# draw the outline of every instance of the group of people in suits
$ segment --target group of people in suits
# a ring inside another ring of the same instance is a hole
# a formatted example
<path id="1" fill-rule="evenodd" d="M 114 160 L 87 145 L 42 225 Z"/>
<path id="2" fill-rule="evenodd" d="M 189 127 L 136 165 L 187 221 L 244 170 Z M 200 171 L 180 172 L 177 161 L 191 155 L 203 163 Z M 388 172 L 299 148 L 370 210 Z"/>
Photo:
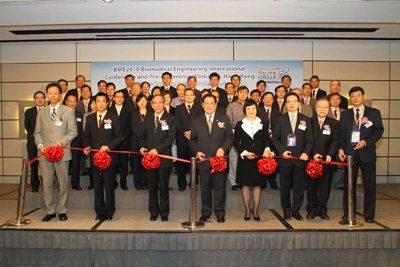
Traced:
<path id="1" fill-rule="evenodd" d="M 219 87 L 220 75 L 214 72 L 209 75 L 210 89 L 197 90 L 197 77 L 191 75 L 185 84 L 179 84 L 176 88 L 171 85 L 172 74 L 167 72 L 162 74 L 163 85 L 151 88 L 147 82 L 136 83 L 133 75 L 125 76 L 126 88 L 117 91 L 114 84 L 103 81 L 98 82 L 98 92 L 94 97 L 82 74 L 76 77 L 76 88 L 65 92 L 66 80 L 59 80 L 58 84 L 49 84 L 46 89 L 48 104 L 44 92 L 39 91 L 34 94 L 35 107 L 26 110 L 25 125 L 28 132 L 28 148 L 29 158 L 35 158 L 38 152 L 43 154 L 46 147 L 55 145 L 80 147 L 88 158 L 87 165 L 91 179 L 89 189 L 94 188 L 96 220 L 112 220 L 115 210 L 115 189 L 118 185 L 116 172 L 120 173 L 120 187 L 126 191 L 129 166 L 134 171 L 134 185 L 137 190 L 148 190 L 150 221 L 156 221 L 159 215 L 162 221 L 168 221 L 170 177 L 174 165 L 177 176 L 177 183 L 180 191 L 184 191 L 188 184 L 186 178 L 190 164 L 163 158 L 157 170 L 145 170 L 141 164 L 142 154 L 162 154 L 171 156 L 174 143 L 177 148 L 177 157 L 183 159 L 198 158 L 198 170 L 202 204 L 200 221 L 207 222 L 214 211 L 218 223 L 225 223 L 226 186 L 229 179 L 232 191 L 241 190 L 245 209 L 244 220 L 260 220 L 259 208 L 262 188 L 269 186 L 273 189 L 281 191 L 281 203 L 285 220 L 303 220 L 300 210 L 304 201 L 305 186 L 307 191 L 307 219 L 321 218 L 328 221 L 327 205 L 334 173 L 339 173 L 334 166 L 325 165 L 322 177 L 314 180 L 305 173 L 306 162 L 311 159 L 319 161 L 345 160 L 348 155 L 354 156 L 354 183 L 360 167 L 365 190 L 364 215 L 367 222 L 373 222 L 375 214 L 376 143 L 383 134 L 383 128 L 379 110 L 364 106 L 365 92 L 361 87 L 352 87 L 349 92 L 350 100 L 354 108 L 348 110 L 347 99 L 340 94 L 340 81 L 335 80 L 330 83 L 330 94 L 319 88 L 319 76 L 312 76 L 309 83 L 304 83 L 301 89 L 291 87 L 291 76 L 285 75 L 273 92 L 267 91 L 265 81 L 257 81 L 257 89 L 251 90 L 241 84 L 241 77 L 234 74 L 224 88 Z M 40 161 L 47 214 L 42 221 L 52 220 L 57 212 L 61 220 L 66 220 L 66 202 L 68 194 L 68 164 L 71 159 L 71 183 L 73 189 L 81 190 L 79 175 L 82 162 L 82 152 L 66 149 L 63 161 L 51 163 L 42 157 Z M 104 151 L 115 150 L 141 152 L 133 155 L 111 153 L 112 163 L 108 169 L 100 170 L 93 165 L 93 153 L 90 149 Z M 265 176 L 257 169 L 257 161 L 262 157 L 270 157 L 279 156 L 277 173 Z M 203 160 L 214 156 L 225 157 L 229 162 L 229 168 L 222 172 L 212 172 L 209 161 Z M 347 173 L 343 171 L 337 178 L 344 186 L 344 213 L 347 208 Z M 55 206 L 53 198 L 53 177 L 57 177 L 60 187 L 60 202 Z M 37 173 L 37 166 L 33 165 L 31 177 L 32 192 L 37 192 L 40 183 Z M 345 214 L 341 222 L 346 223 L 348 219 Z"/>

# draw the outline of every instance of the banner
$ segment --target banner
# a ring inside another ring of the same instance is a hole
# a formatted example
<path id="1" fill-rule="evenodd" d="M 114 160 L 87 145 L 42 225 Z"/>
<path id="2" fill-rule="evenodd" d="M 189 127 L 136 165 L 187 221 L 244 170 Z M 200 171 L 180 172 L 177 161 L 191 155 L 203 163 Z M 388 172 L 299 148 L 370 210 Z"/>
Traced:
<path id="1" fill-rule="evenodd" d="M 230 82 L 230 77 L 234 74 L 238 74 L 241 78 L 241 85 L 247 86 L 250 91 L 256 88 L 257 81 L 262 80 L 266 81 L 267 85 L 267 90 L 273 91 L 276 86 L 280 84 L 281 77 L 285 75 L 290 75 L 292 79 L 292 88 L 301 87 L 303 80 L 303 61 L 256 61 L 251 61 L 132 61 L 110 62 L 92 62 L 91 67 L 91 81 L 93 93 L 97 92 L 97 81 L 102 80 L 115 83 L 117 90 L 125 87 L 124 77 L 128 74 L 135 76 L 135 81 L 140 83 L 146 81 L 150 83 L 151 87 L 162 85 L 161 74 L 169 71 L 172 75 L 172 85 L 175 86 L 180 83 L 186 84 L 187 78 L 192 75 L 198 78 L 197 88 L 201 90 L 210 87 L 209 82 L 209 74 L 216 71 L 221 77 L 219 86 L 224 88 L 225 83 Z"/>

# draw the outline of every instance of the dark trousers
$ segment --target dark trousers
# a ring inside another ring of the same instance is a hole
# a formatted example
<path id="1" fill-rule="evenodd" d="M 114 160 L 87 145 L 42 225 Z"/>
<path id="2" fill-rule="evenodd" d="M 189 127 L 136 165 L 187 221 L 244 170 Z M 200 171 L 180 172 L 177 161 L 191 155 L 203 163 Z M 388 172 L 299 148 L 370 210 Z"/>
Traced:
<path id="1" fill-rule="evenodd" d="M 30 180 L 31 188 L 34 189 L 38 189 L 40 184 L 40 181 L 38 175 L 38 168 L 39 162 L 38 160 L 30 164 L 31 173 Z M 31 160 L 37 157 L 38 149 L 34 146 L 27 148 L 28 152 L 28 156 L 29 160 Z"/>
<path id="2" fill-rule="evenodd" d="M 71 150 L 71 158 L 72 156 L 70 167 L 71 165 L 71 185 L 74 186 L 80 186 L 80 167 L 81 161 L 82 151 L 75 150 Z"/>
<path id="3" fill-rule="evenodd" d="M 148 179 L 149 203 L 148 208 L 151 215 L 156 215 L 160 214 L 162 216 L 169 216 L 169 179 L 171 168 L 169 167 L 167 168 L 160 168 L 156 170 L 150 170 L 146 171 Z"/>
<path id="4" fill-rule="evenodd" d="M 129 154 L 116 154 L 116 155 L 118 159 L 118 164 L 120 175 L 120 185 L 122 186 L 126 186 L 127 184 L 128 166 Z"/>
<path id="5" fill-rule="evenodd" d="M 205 216 L 211 216 L 213 207 L 214 207 L 214 212 L 216 216 L 225 216 L 226 192 L 226 188 L 227 172 L 215 172 L 212 174 L 210 174 L 210 170 L 199 170 L 200 178 L 201 195 L 201 199 L 202 205 L 201 214 Z M 213 204 L 214 199 L 214 205 Z"/>
<path id="6" fill-rule="evenodd" d="M 190 165 L 191 164 L 178 161 L 175 163 L 178 182 L 178 186 L 180 189 L 184 189 L 187 187 L 186 174 L 189 169 L 190 171 Z M 178 146 L 177 144 L 177 154 L 178 158 L 180 158 L 190 160 L 190 159 L 193 155 L 190 149 L 189 145 L 181 144 Z"/>
<path id="7" fill-rule="evenodd" d="M 146 170 L 143 168 L 142 163 L 142 159 L 143 157 L 144 156 L 135 154 L 134 156 L 133 154 L 134 174 L 134 183 L 135 187 L 143 186 L 148 184 L 147 180 Z"/>
<path id="8" fill-rule="evenodd" d="M 305 172 L 305 166 L 297 166 L 293 164 L 290 166 L 280 166 L 279 171 L 280 169 L 280 176 L 281 198 L 281 204 L 284 212 L 291 212 L 295 213 L 299 212 L 299 211 L 302 206 L 304 198 Z M 290 193 L 292 187 L 293 189 L 293 199 L 291 203 L 291 197 Z"/>
<path id="9" fill-rule="evenodd" d="M 317 214 L 326 213 L 327 211 L 327 205 L 329 197 L 331 190 L 332 177 L 334 168 L 334 166 L 328 165 L 324 165 L 323 175 L 319 178 L 315 179 L 311 178 L 306 174 L 306 179 L 307 187 L 306 185 L 307 195 L 307 211 Z"/>
<path id="10" fill-rule="evenodd" d="M 115 167 L 113 166 L 105 170 L 101 171 L 97 168 L 93 166 L 93 180 L 94 184 L 95 204 L 95 209 L 97 216 L 112 216 L 115 211 L 115 191 L 114 187 L 115 179 Z"/>
<path id="11" fill-rule="evenodd" d="M 353 196 L 354 210 L 356 210 L 356 190 L 357 178 L 359 169 L 361 169 L 362 179 L 364 190 L 364 207 L 363 212 L 365 218 L 375 218 L 376 194 L 376 163 L 365 163 L 361 162 L 359 157 L 356 152 L 354 156 L 353 173 Z M 343 206 L 344 214 L 347 215 L 348 213 L 348 170 L 346 166 L 345 175 L 344 187 L 343 200 Z"/>

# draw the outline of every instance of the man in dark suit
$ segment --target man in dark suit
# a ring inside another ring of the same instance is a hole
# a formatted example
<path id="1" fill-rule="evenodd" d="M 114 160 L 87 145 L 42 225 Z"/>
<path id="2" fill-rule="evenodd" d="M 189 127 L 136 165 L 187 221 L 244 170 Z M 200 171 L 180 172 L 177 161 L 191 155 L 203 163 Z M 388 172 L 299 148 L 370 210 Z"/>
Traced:
<path id="1" fill-rule="evenodd" d="M 69 95 L 66 100 L 66 106 L 74 110 L 77 125 L 78 135 L 71 143 L 71 146 L 77 148 L 82 148 L 84 135 L 82 123 L 83 117 L 83 113 L 76 109 L 77 105 L 77 99 L 75 95 Z M 82 151 L 78 150 L 71 150 L 72 158 L 70 167 L 71 171 L 71 181 L 72 189 L 80 191 L 82 188 L 80 185 L 80 165 L 81 161 Z"/>
<path id="2" fill-rule="evenodd" d="M 125 76 L 125 81 L 126 87 L 123 89 L 117 90 L 124 94 L 124 99 L 129 99 L 131 97 L 132 93 L 131 89 L 133 85 L 135 82 L 135 77 L 133 75 L 129 74 Z"/>
<path id="3" fill-rule="evenodd" d="M 97 111 L 89 115 L 87 119 L 85 131 L 84 144 L 85 149 L 84 152 L 86 156 L 90 154 L 90 159 L 93 165 L 93 160 L 94 152 L 90 153 L 89 149 L 96 149 L 103 151 L 115 150 L 119 144 L 123 141 L 123 138 L 117 115 L 107 111 L 109 104 L 109 100 L 106 94 L 99 92 L 95 97 Z M 93 173 L 95 201 L 96 220 L 112 220 L 115 210 L 115 191 L 114 187 L 115 179 L 115 167 L 117 163 L 116 153 L 112 153 L 110 156 L 112 157 L 111 165 L 105 170 L 101 170 L 94 166 L 93 169 Z"/>
<path id="4" fill-rule="evenodd" d="M 131 150 L 130 142 L 131 128 L 131 111 L 124 101 L 124 95 L 123 91 L 117 91 L 114 95 L 114 102 L 108 111 L 117 115 L 122 135 L 124 140 L 118 145 L 117 150 L 124 151 Z M 127 183 L 129 154 L 117 154 L 116 157 L 118 160 L 118 165 L 120 173 L 120 185 L 123 190 L 128 190 Z M 115 183 L 115 189 L 118 185 L 117 181 Z"/>
<path id="5" fill-rule="evenodd" d="M 176 138 L 177 154 L 178 158 L 180 158 L 189 160 L 193 155 L 190 149 L 189 142 L 191 131 L 190 133 L 192 121 L 198 117 L 203 113 L 201 105 L 195 101 L 195 95 L 193 89 L 187 88 L 184 93 L 184 103 L 176 107 L 175 113 L 177 126 L 177 133 Z M 177 161 L 176 164 L 176 171 L 178 178 L 178 185 L 180 191 L 184 191 L 187 185 L 186 177 L 186 173 L 190 166 L 190 164 L 185 163 Z"/>
<path id="6" fill-rule="evenodd" d="M 140 151 L 143 154 L 148 153 L 153 155 L 162 154 L 172 156 L 172 145 L 175 139 L 176 133 L 176 124 L 175 117 L 164 110 L 164 97 L 161 95 L 155 95 L 152 99 L 152 107 L 155 113 L 147 115 L 144 119 L 144 127 L 140 141 L 141 146 Z M 147 170 L 149 198 L 150 221 L 154 221 L 157 220 L 158 215 L 161 215 L 161 221 L 168 221 L 169 211 L 169 178 L 172 166 L 172 160 L 163 158 L 159 158 L 161 163 L 159 168 L 155 170 Z"/>
<path id="7" fill-rule="evenodd" d="M 311 84 L 307 82 L 302 85 L 302 92 L 301 103 L 307 106 L 310 106 L 313 112 L 315 107 L 316 101 L 317 100 L 312 97 L 312 88 Z"/>
<path id="8" fill-rule="evenodd" d="M 273 105 L 273 109 L 278 110 L 280 114 L 284 113 L 285 109 L 285 103 L 284 103 L 286 92 L 287 94 L 286 88 L 282 85 L 277 85 L 279 86 L 275 87 L 275 99 Z"/>
<path id="9" fill-rule="evenodd" d="M 340 108 L 346 110 L 348 109 L 348 99 L 342 95 L 340 93 L 341 88 L 341 84 L 340 80 L 332 80 L 330 83 L 330 93 L 337 93 L 340 97 L 341 102 L 340 103 Z"/>
<path id="10" fill-rule="evenodd" d="M 257 89 L 261 92 L 261 96 L 262 95 L 266 92 L 266 82 L 263 80 L 259 80 L 256 84 Z"/>
<path id="11" fill-rule="evenodd" d="M 286 87 L 287 92 L 291 92 L 292 91 L 291 84 L 292 80 L 290 75 L 285 75 L 281 77 L 281 84 Z"/>
<path id="12" fill-rule="evenodd" d="M 280 180 L 281 194 L 281 202 L 285 220 L 290 220 L 292 216 L 297 220 L 302 221 L 303 219 L 299 211 L 302 205 L 304 199 L 305 171 L 305 164 L 311 154 L 313 143 L 313 139 L 310 118 L 298 112 L 300 102 L 300 98 L 297 94 L 290 92 L 285 97 L 285 105 L 287 113 L 281 115 L 273 126 L 272 133 L 272 141 L 277 155 L 284 157 L 289 157 L 291 156 L 300 158 L 300 160 L 296 159 L 279 159 Z M 292 204 L 290 198 L 290 191 L 293 187 L 293 199 Z"/>
<path id="13" fill-rule="evenodd" d="M 27 149 L 29 161 L 37 157 L 38 152 L 33 135 L 35 131 L 37 112 L 45 106 L 45 101 L 46 97 L 44 91 L 38 91 L 34 93 L 33 99 L 34 97 L 35 106 L 26 110 L 24 116 L 24 121 L 25 129 L 27 132 Z M 39 162 L 35 161 L 30 165 L 31 171 L 31 175 L 30 179 L 31 189 L 32 192 L 37 192 L 40 184 L 38 173 L 38 166 Z"/>
<path id="14" fill-rule="evenodd" d="M 376 152 L 376 142 L 382 137 L 384 130 L 381 115 L 379 110 L 364 105 L 365 93 L 362 87 L 356 86 L 349 90 L 350 99 L 354 107 L 345 111 L 341 114 L 340 125 L 340 131 L 341 135 L 339 149 L 339 157 L 343 162 L 347 156 L 353 156 L 354 160 L 353 169 L 353 188 L 354 204 L 356 199 L 356 188 L 357 176 L 360 168 L 364 189 L 364 215 L 366 223 L 374 223 L 376 196 L 376 163 L 377 159 Z M 348 178 L 346 174 L 344 185 L 343 203 L 344 215 L 339 223 L 344 224 L 348 224 Z"/>
<path id="15" fill-rule="evenodd" d="M 215 156 L 222 157 L 228 154 L 233 142 L 232 126 L 229 117 L 226 115 L 216 112 L 217 106 L 217 101 L 215 96 L 208 94 L 203 97 L 202 104 L 205 114 L 200 116 L 192 122 L 191 133 L 189 144 L 194 155 L 201 160 L 207 158 Z M 197 164 L 200 176 L 201 195 L 202 207 L 200 221 L 205 222 L 210 218 L 213 208 L 213 197 L 214 199 L 214 212 L 217 218 L 217 223 L 225 223 L 225 217 L 226 189 L 227 171 L 210 173 L 210 165 L 208 160 Z"/>
<path id="16" fill-rule="evenodd" d="M 323 97 L 327 95 L 326 91 L 323 90 L 319 88 L 320 81 L 318 76 L 317 75 L 313 75 L 310 79 L 310 83 L 312 87 L 312 98 L 314 99 L 318 99 Z"/>
<path id="17" fill-rule="evenodd" d="M 64 97 L 63 101 L 61 102 L 65 105 L 66 104 L 66 100 L 68 96 L 72 94 L 76 96 L 79 102 L 81 99 L 81 90 L 82 86 L 86 83 L 86 80 L 84 76 L 82 75 L 77 75 L 75 79 L 76 88 L 68 90 Z"/>
<path id="18" fill-rule="evenodd" d="M 175 87 L 171 86 L 172 74 L 168 72 L 164 72 L 162 75 L 162 78 L 163 86 L 159 87 L 161 88 L 161 93 L 166 90 L 171 92 L 171 99 L 172 99 L 179 96 L 178 95 Z"/>
<path id="19" fill-rule="evenodd" d="M 196 76 L 189 76 L 187 79 L 187 88 L 194 90 L 195 96 L 195 102 L 199 103 L 201 106 L 201 91 L 196 88 L 197 86 L 197 80 Z"/>
<path id="20" fill-rule="evenodd" d="M 312 119 L 312 126 L 314 141 L 312 153 L 313 159 L 318 161 L 323 160 L 330 163 L 335 157 L 337 153 L 339 140 L 339 123 L 334 119 L 328 117 L 330 106 L 329 102 L 327 98 L 319 98 L 316 103 L 316 115 Z M 308 214 L 307 215 L 307 219 L 313 219 L 317 216 L 324 220 L 329 220 L 329 217 L 327 213 L 327 205 L 331 189 L 332 178 L 334 167 L 333 165 L 324 165 L 323 175 L 317 179 L 306 176 L 307 190 L 307 198 L 308 202 L 307 207 Z"/>
<path id="21" fill-rule="evenodd" d="M 83 114 L 89 111 L 89 103 L 92 96 L 92 94 L 91 87 L 88 85 L 83 85 L 81 89 L 81 100 L 79 101 L 78 102 L 76 106 L 76 110 L 80 111 Z"/>
<path id="22" fill-rule="evenodd" d="M 228 104 L 235 102 L 237 100 L 236 89 L 233 83 L 229 82 L 225 84 L 225 90 L 227 94 Z"/>
<path id="23" fill-rule="evenodd" d="M 228 105 L 228 101 L 227 94 L 225 90 L 219 87 L 220 76 L 218 73 L 214 72 L 209 75 L 210 87 L 210 93 L 214 92 L 212 91 L 217 91 L 219 94 L 219 99 L 218 106 L 221 106 L 225 111 Z"/>

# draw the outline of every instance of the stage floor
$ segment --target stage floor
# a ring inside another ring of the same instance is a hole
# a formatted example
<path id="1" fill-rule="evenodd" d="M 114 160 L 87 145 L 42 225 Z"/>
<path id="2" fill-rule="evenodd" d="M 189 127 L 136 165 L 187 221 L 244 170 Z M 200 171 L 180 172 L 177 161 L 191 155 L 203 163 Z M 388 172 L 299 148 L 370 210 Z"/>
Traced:
<path id="1" fill-rule="evenodd" d="M 173 209 L 170 214 L 168 222 L 161 222 L 160 218 L 154 222 L 149 221 L 149 212 L 143 208 L 137 209 L 117 209 L 113 221 L 96 222 L 94 210 L 87 208 L 80 209 L 76 208 L 69 209 L 68 213 L 69 221 L 61 222 L 57 218 L 45 223 L 40 220 L 45 214 L 45 209 L 29 207 L 25 211 L 26 217 L 32 220 L 32 224 L 19 228 L 23 230 L 68 231 L 113 232 L 187 232 L 180 224 L 188 219 L 189 211 L 181 209 Z M 211 218 L 204 228 L 199 229 L 199 231 L 235 231 L 263 232 L 270 231 L 276 232 L 287 231 L 347 231 L 348 227 L 337 224 L 342 215 L 342 210 L 337 208 L 328 210 L 331 219 L 327 222 L 320 219 L 299 221 L 293 220 L 287 222 L 282 219 L 282 209 L 261 209 L 261 222 L 251 220 L 245 222 L 243 218 L 245 212 L 241 209 L 231 209 L 226 211 L 226 223 L 218 224 L 215 218 Z M 366 224 L 356 230 L 377 231 L 400 230 L 400 184 L 377 185 L 377 208 L 376 223 Z M 18 186 L 3 184 L 0 188 L 0 220 L 1 230 L 15 229 L 5 226 L 5 221 L 15 218 L 18 192 Z M 232 192 L 228 189 L 228 194 L 240 194 L 240 192 Z M 356 219 L 363 221 L 363 217 L 358 214 Z M 305 219 L 306 211 L 302 209 L 301 213 Z M 186 191 L 178 193 L 190 194 Z M 130 189 L 126 195 L 134 190 Z"/>

